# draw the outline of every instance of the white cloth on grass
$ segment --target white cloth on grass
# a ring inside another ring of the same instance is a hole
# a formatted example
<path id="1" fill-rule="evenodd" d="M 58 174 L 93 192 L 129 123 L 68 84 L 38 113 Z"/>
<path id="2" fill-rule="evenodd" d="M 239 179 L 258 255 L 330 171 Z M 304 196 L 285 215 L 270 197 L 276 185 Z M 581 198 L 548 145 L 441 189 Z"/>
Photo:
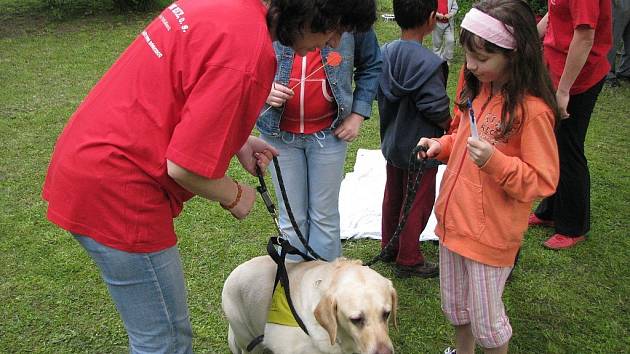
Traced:
<path id="1" fill-rule="evenodd" d="M 339 203 L 341 234 L 341 239 L 356 239 L 360 238 L 381 239 L 381 210 L 386 177 L 386 162 L 380 150 L 358 149 L 354 170 L 346 174 L 341 186 L 339 198 Z M 426 227 L 419 235 L 421 241 L 438 239 L 434 231 L 437 222 L 433 211 Z M 436 177 L 437 189 L 439 192 L 439 185 L 446 166 L 440 165 Z"/>

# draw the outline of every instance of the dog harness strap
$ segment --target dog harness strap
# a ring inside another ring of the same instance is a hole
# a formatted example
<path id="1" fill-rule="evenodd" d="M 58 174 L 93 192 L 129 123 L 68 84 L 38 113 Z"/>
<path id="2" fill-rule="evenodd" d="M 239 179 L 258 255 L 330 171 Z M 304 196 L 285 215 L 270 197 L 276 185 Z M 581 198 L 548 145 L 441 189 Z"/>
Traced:
<path id="1" fill-rule="evenodd" d="M 247 346 L 246 349 L 248 352 L 252 352 L 256 346 L 262 342 L 264 338 L 264 335 L 259 335 L 259 336 L 254 338 Z"/>
<path id="2" fill-rule="evenodd" d="M 270 256 L 277 265 L 277 270 L 274 282 L 274 291 L 279 281 L 284 289 L 284 291 L 289 308 L 295 320 L 302 330 L 309 336 L 309 333 L 306 327 L 294 308 L 290 292 L 290 287 L 288 274 L 285 263 L 285 258 L 287 253 L 296 254 L 292 252 L 300 252 L 292 246 L 290 244 L 286 239 L 279 239 L 276 237 L 271 237 L 268 243 L 267 249 Z M 280 255 L 279 256 L 274 246 L 276 244 L 280 245 L 281 249 Z"/>

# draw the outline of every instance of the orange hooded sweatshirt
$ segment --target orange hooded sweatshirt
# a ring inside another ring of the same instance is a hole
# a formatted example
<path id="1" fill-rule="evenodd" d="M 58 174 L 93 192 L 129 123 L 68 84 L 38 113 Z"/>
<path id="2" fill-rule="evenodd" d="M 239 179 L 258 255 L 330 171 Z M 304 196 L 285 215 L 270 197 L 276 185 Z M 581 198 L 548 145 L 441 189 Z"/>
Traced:
<path id="1" fill-rule="evenodd" d="M 493 144 L 494 148 L 490 157 L 482 167 L 478 167 L 468 155 L 467 140 L 471 133 L 468 111 L 460 112 L 455 121 L 460 123 L 450 133 L 437 140 L 441 143 L 441 152 L 436 158 L 448 164 L 441 183 L 440 192 L 435 208 L 438 223 L 435 231 L 443 245 L 453 252 L 481 263 L 501 267 L 512 266 L 526 230 L 528 217 L 535 199 L 554 194 L 559 178 L 559 164 L 556 140 L 554 133 L 554 116 L 552 111 L 541 99 L 531 96 L 524 97 L 525 114 L 519 114 L 522 118 L 504 138 L 497 138 L 495 134 L 499 131 L 503 100 L 500 94 L 490 98 L 489 85 L 485 85 L 473 103 L 473 111 L 479 115 L 476 120 L 480 138 Z M 488 101 L 485 111 L 481 107 Z"/>

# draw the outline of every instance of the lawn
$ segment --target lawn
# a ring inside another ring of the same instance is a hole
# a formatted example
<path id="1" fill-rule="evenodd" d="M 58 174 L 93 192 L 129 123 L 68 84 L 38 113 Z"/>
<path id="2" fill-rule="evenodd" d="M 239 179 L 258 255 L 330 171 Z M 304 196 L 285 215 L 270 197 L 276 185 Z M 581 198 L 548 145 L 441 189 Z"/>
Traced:
<path id="1" fill-rule="evenodd" d="M 126 334 L 96 268 L 81 247 L 67 233 L 48 222 L 45 216 L 46 206 L 40 197 L 41 186 L 55 141 L 69 117 L 90 89 L 124 49 L 156 14 L 114 14 L 106 9 L 88 10 L 78 7 L 62 21 L 50 16 L 43 0 L 0 0 L 2 26 L 0 33 L 0 248 L 0 353 L 123 353 L 127 351 Z M 630 113 L 630 82 L 616 88 L 604 87 L 593 115 L 587 141 L 592 183 L 592 229 L 586 242 L 571 250 L 556 252 L 543 249 L 541 243 L 549 234 L 549 230 L 538 228 L 528 231 L 515 277 L 506 289 L 504 298 L 514 331 L 511 349 L 512 353 L 603 353 L 628 352 L 630 347 L 630 164 L 629 159 Z M 266 239 L 274 233 L 274 227 L 261 202 L 245 221 L 235 221 L 215 203 L 196 198 L 189 202 L 176 224 L 187 281 L 195 350 L 200 353 L 227 353 L 226 334 L 227 324 L 220 309 L 220 296 L 223 280 L 239 263 L 265 253 Z M 453 331 L 441 313 L 438 279 L 395 279 L 390 265 L 377 264 L 374 269 L 393 280 L 399 294 L 399 329 L 390 332 L 398 353 L 439 353 L 452 343 Z M 364 125 L 360 138 L 351 144 L 345 171 L 351 171 L 358 148 L 379 149 L 377 112 Z M 380 249 L 376 241 L 354 241 L 344 243 L 344 255 L 351 258 L 369 259 Z M 397 37 L 396 23 L 379 20 L 376 27 L 381 44 Z M 257 181 L 234 163 L 229 170 L 230 175 L 254 185 Z M 450 77 L 454 80 L 462 60 L 459 46 Z M 437 246 L 430 243 L 424 246 L 429 259 L 437 259 Z M 391 3 L 384 0 L 379 3 L 379 12 L 391 12 Z M 448 91 L 453 94 L 455 82 L 451 80 Z"/>

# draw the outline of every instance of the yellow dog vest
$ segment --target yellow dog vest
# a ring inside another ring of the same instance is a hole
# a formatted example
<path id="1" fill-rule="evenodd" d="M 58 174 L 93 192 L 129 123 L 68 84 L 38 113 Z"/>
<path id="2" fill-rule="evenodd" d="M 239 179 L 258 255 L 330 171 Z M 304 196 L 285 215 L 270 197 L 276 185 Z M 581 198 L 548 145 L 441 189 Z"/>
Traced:
<path id="1" fill-rule="evenodd" d="M 271 305 L 269 310 L 267 322 L 282 325 L 296 327 L 300 327 L 293 315 L 290 309 L 283 286 L 282 286 L 279 281 L 275 288 L 273 293 Z"/>

